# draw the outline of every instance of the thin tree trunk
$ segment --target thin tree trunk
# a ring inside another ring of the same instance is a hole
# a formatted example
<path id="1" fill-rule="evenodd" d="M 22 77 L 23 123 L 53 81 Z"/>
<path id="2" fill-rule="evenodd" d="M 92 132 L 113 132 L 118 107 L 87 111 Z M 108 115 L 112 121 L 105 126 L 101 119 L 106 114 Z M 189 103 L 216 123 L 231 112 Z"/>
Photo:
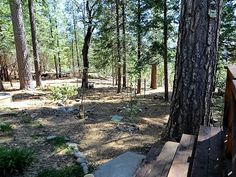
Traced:
<path id="1" fill-rule="evenodd" d="M 72 38 L 71 52 L 73 53 L 71 53 L 72 57 L 71 56 L 72 64 L 73 72 L 73 76 L 75 76 L 75 67 L 74 54 L 74 42 Z"/>
<path id="2" fill-rule="evenodd" d="M 137 53 L 138 51 L 137 55 L 137 59 L 139 70 L 137 84 L 137 94 L 140 94 L 141 92 L 141 72 L 140 68 L 141 62 L 141 4 L 140 0 L 138 0 L 138 15 L 137 13 L 138 17 L 138 36 L 137 34 L 138 39 L 137 39 L 138 41 L 137 48 L 138 46 Z"/>
<path id="3" fill-rule="evenodd" d="M 52 20 L 49 12 L 49 16 L 50 28 L 51 37 L 53 42 L 52 43 L 51 45 L 54 46 L 55 42 L 55 40 L 53 34 L 53 27 Z M 58 69 L 58 65 L 57 58 L 55 52 L 54 53 L 54 64 L 56 73 L 56 77 L 58 80 L 59 76 Z M 55 8 L 54 9 L 55 11 Z"/>
<path id="4" fill-rule="evenodd" d="M 5 90 L 1 79 L 0 77 L 0 91 L 4 91 Z"/>
<path id="5" fill-rule="evenodd" d="M 32 76 L 29 63 L 29 58 L 26 41 L 24 31 L 23 15 L 22 12 L 21 0 L 9 0 L 11 12 L 12 21 L 14 34 L 16 50 L 17 61 L 18 65 L 19 78 L 20 82 L 20 89 L 33 89 L 32 78 Z"/>
<path id="6" fill-rule="evenodd" d="M 164 28 L 163 32 L 164 40 L 163 47 L 164 45 L 164 51 L 163 55 L 164 61 L 164 79 L 165 85 L 164 83 L 165 87 L 165 101 L 168 101 L 169 100 L 168 91 L 168 48 L 167 44 L 168 36 L 168 30 L 167 13 L 167 0 L 164 0 Z"/>
<path id="7" fill-rule="evenodd" d="M 157 89 L 157 68 L 156 64 L 152 64 L 151 75 L 151 84 L 150 88 L 153 89 Z"/>
<path id="8" fill-rule="evenodd" d="M 92 33 L 92 27 L 93 26 L 89 25 L 87 31 L 84 41 L 84 43 L 82 52 L 83 56 L 83 62 L 84 68 L 83 70 L 82 85 L 83 88 L 88 88 L 88 74 L 89 62 L 88 55 L 90 44 Z"/>
<path id="9" fill-rule="evenodd" d="M 120 17 L 119 12 L 119 8 L 120 4 L 119 0 L 114 1 L 116 2 L 116 23 L 117 35 L 116 33 L 117 37 L 117 82 L 118 84 L 117 89 L 117 93 L 120 93 L 121 91 L 121 63 L 120 48 L 121 47 L 120 42 L 120 29 L 119 24 L 120 26 L 119 21 Z"/>
<path id="10" fill-rule="evenodd" d="M 126 70 L 126 20 L 125 5 L 125 0 L 123 0 L 122 3 L 122 19 L 123 23 L 122 23 L 123 39 L 123 88 L 126 88 L 127 86 Z"/>
<path id="11" fill-rule="evenodd" d="M 80 67 L 80 63 L 79 59 L 80 61 L 79 57 L 78 42 L 77 35 L 76 22 L 74 10 L 74 6 L 73 3 L 74 3 L 72 0 L 72 4 L 73 10 L 72 8 L 73 13 L 72 11 L 73 19 L 73 23 L 74 33 L 75 45 L 76 53 L 76 57 L 78 68 Z"/>
<path id="12" fill-rule="evenodd" d="M 61 58 L 60 58 L 60 49 L 59 48 L 60 48 L 60 43 L 59 42 L 58 30 L 57 30 L 57 48 L 58 48 L 58 52 L 57 55 L 58 55 L 58 69 L 59 69 L 59 75 L 58 75 L 60 79 L 62 77 L 62 70 L 61 70 Z M 57 27 L 57 26 L 56 26 Z M 57 28 L 56 29 L 57 29 Z"/>
<path id="13" fill-rule="evenodd" d="M 34 8 L 32 0 L 28 0 L 28 4 L 30 20 L 31 30 L 32 42 L 33 50 L 34 62 L 35 72 L 36 86 L 39 87 L 42 85 L 41 76 L 41 72 L 39 60 L 38 47 L 36 31 L 36 26 L 34 14 Z"/>
<path id="14" fill-rule="evenodd" d="M 176 57 L 175 76 L 172 99 L 170 117 L 167 127 L 168 133 L 168 137 L 179 139 L 183 133 L 192 134 L 197 134 L 200 124 L 205 125 L 209 125 L 210 111 L 211 100 L 213 88 L 217 54 L 220 23 L 220 19 L 222 3 L 222 0 L 216 0 L 214 5 L 209 3 L 209 1 L 205 1 L 183 0 L 182 4 L 180 24 L 179 27 L 179 37 Z"/>

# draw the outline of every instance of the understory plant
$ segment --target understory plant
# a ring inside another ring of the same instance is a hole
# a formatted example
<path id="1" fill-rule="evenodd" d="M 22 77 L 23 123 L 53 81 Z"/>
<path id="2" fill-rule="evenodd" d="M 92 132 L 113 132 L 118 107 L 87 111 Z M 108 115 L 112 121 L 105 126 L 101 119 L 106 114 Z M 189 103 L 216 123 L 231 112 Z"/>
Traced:
<path id="1" fill-rule="evenodd" d="M 28 149 L 12 148 L 6 148 L 0 147 L 0 176 L 3 177 L 8 177 L 10 176 L 22 174 L 25 169 L 31 165 L 35 158 L 33 151 L 32 151 Z"/>
<path id="2" fill-rule="evenodd" d="M 44 169 L 43 171 L 39 172 L 38 176 L 36 177 L 84 177 L 85 173 L 84 175 L 82 168 L 80 166 L 76 165 L 69 165 L 71 166 L 67 166 L 61 169 L 56 169 L 52 168 Z M 89 168 L 89 172 L 92 172 L 94 170 L 93 166 L 90 165 Z"/>
<path id="3" fill-rule="evenodd" d="M 9 123 L 1 122 L 0 123 L 0 132 L 8 132 L 12 131 L 13 128 L 12 127 Z"/>
<path id="4" fill-rule="evenodd" d="M 78 91 L 77 93 L 77 88 L 74 86 L 64 86 L 60 87 L 59 86 L 55 87 L 51 87 L 50 90 L 50 94 L 53 100 L 61 100 L 66 101 L 66 100 L 71 98 L 77 95 Z"/>

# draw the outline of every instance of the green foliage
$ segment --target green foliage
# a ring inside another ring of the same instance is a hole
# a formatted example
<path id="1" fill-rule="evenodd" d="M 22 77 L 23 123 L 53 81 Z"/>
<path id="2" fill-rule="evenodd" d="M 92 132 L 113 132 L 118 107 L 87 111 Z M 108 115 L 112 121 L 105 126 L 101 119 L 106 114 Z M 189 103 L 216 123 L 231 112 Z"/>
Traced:
<path id="1" fill-rule="evenodd" d="M 51 140 L 49 140 L 49 143 L 53 145 L 55 148 L 59 148 L 66 147 L 66 141 L 65 137 L 60 136 L 58 137 L 57 137 Z"/>
<path id="2" fill-rule="evenodd" d="M 50 94 L 54 101 L 55 100 L 64 100 L 64 101 L 73 97 L 77 95 L 77 88 L 74 86 L 64 86 L 60 87 L 51 87 L 50 90 Z"/>
<path id="3" fill-rule="evenodd" d="M 131 102 L 124 107 L 124 111 L 123 111 L 126 115 L 127 118 L 131 121 L 136 121 L 138 117 L 139 111 L 140 113 L 139 103 L 136 101 L 132 100 Z"/>
<path id="4" fill-rule="evenodd" d="M 68 166 L 61 169 L 51 169 L 53 168 L 46 169 L 40 172 L 37 177 L 83 177 L 84 175 L 82 168 L 79 166 L 71 165 L 73 166 Z"/>
<path id="5" fill-rule="evenodd" d="M 0 122 L 0 132 L 9 132 L 13 130 L 12 126 L 8 123 Z"/>
<path id="6" fill-rule="evenodd" d="M 31 150 L 25 149 L 21 149 L 15 148 L 11 149 L 7 148 L 0 148 L 0 176 L 3 177 L 4 177 L 21 174 L 26 168 L 30 166 L 35 158 L 34 154 Z"/>

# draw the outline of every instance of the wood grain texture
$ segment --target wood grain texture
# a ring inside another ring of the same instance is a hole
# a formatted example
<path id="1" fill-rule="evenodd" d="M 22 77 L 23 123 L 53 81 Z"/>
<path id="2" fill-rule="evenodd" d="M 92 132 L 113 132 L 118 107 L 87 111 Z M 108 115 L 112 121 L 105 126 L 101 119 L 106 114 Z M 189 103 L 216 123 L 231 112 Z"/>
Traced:
<path id="1" fill-rule="evenodd" d="M 171 142 L 167 142 L 164 146 L 159 156 L 153 161 L 139 169 L 134 176 L 135 177 L 167 177 L 169 170 L 171 166 L 179 144 L 180 143 Z"/>
<path id="2" fill-rule="evenodd" d="M 189 160 L 192 155 L 194 145 L 196 137 L 193 135 L 191 135 L 183 134 L 177 151 L 172 165 L 169 172 L 168 177 L 187 177 L 190 164 L 190 162 Z"/>
<path id="3" fill-rule="evenodd" d="M 220 128 L 218 127 L 207 127 L 201 126 L 199 132 L 196 148 L 193 164 L 192 172 L 191 177 L 222 177 L 223 175 L 223 143 L 222 132 Z"/>

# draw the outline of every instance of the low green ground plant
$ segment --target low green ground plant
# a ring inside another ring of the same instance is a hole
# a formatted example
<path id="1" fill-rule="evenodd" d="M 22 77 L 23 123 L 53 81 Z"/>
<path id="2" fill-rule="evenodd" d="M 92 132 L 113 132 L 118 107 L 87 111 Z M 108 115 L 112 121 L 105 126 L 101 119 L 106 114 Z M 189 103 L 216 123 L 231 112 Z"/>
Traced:
<path id="1" fill-rule="evenodd" d="M 0 122 L 0 132 L 11 132 L 13 129 L 10 123 Z"/>
<path id="2" fill-rule="evenodd" d="M 8 177 L 10 176 L 22 174 L 25 169 L 30 166 L 35 159 L 35 157 L 34 152 L 28 149 L 12 148 L 6 148 L 0 147 L 0 176 L 3 177 Z"/>
<path id="3" fill-rule="evenodd" d="M 36 177 L 84 177 L 85 173 L 84 175 L 82 168 L 80 166 L 76 165 L 69 165 L 71 166 L 67 166 L 61 169 L 56 169 L 52 168 L 44 169 L 43 171 L 39 172 L 38 176 Z M 94 168 L 94 166 L 93 165 L 89 165 L 89 173 L 93 172 Z"/>
<path id="4" fill-rule="evenodd" d="M 60 87 L 50 87 L 50 96 L 51 96 L 53 100 L 64 100 L 64 101 L 73 97 L 77 95 L 78 94 L 77 89 L 75 86 L 64 86 Z"/>

